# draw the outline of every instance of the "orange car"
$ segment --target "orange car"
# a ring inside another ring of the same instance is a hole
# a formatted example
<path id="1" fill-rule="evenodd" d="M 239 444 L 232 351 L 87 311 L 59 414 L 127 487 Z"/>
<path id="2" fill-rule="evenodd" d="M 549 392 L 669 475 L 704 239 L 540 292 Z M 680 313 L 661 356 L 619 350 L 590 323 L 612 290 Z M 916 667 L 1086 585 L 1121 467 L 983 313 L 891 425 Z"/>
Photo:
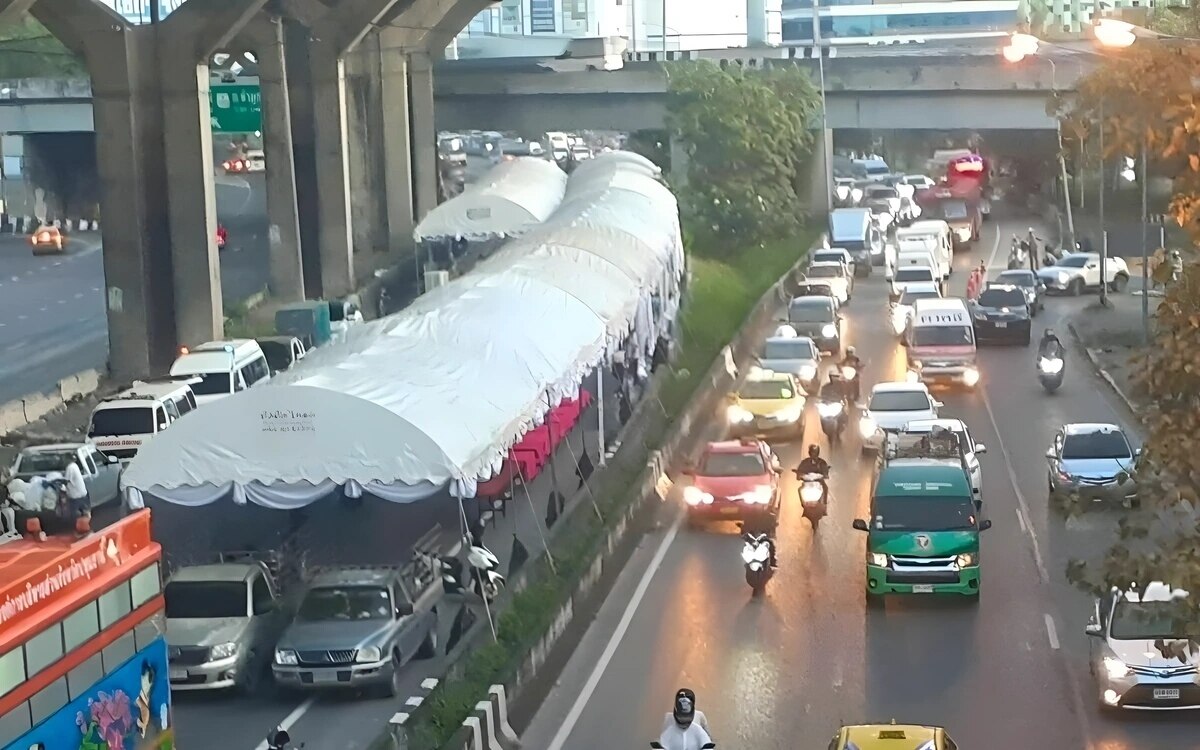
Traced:
<path id="1" fill-rule="evenodd" d="M 40 227 L 33 232 L 30 238 L 34 255 L 38 255 L 50 253 L 63 253 L 68 239 L 59 228 L 52 225 Z"/>

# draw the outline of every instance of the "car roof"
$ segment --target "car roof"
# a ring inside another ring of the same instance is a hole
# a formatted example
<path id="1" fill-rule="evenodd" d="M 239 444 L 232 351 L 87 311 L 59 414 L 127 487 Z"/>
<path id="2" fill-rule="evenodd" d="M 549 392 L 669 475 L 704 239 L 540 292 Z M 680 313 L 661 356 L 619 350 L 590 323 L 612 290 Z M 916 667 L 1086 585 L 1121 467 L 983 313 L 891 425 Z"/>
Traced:
<path id="1" fill-rule="evenodd" d="M 918 492 L 923 496 L 933 495 L 942 496 L 971 496 L 972 491 L 965 471 L 960 463 L 941 459 L 916 459 L 888 462 L 880 472 L 874 495 L 882 497 L 903 497 L 909 494 Z M 898 486 L 905 484 L 920 484 L 922 489 L 909 491 L 897 490 Z M 927 485 L 931 482 L 945 486 L 938 488 L 931 488 Z"/>
<path id="2" fill-rule="evenodd" d="M 940 292 L 939 284 L 937 282 L 928 281 L 924 282 L 913 282 L 907 285 L 904 291 L 907 292 Z"/>
<path id="3" fill-rule="evenodd" d="M 1124 435 L 1124 430 L 1115 424 L 1103 423 L 1070 423 L 1063 426 L 1064 433 L 1068 436 L 1087 434 L 1091 434 L 1099 432 L 1117 432 Z"/>
<path id="4" fill-rule="evenodd" d="M 169 582 L 242 582 L 248 580 L 262 568 L 256 564 L 244 563 L 219 563 L 184 567 L 176 570 L 169 578 Z"/>
<path id="5" fill-rule="evenodd" d="M 1012 284 L 990 283 L 984 291 L 995 289 L 1005 291 L 1015 291 L 1020 292 L 1020 288 Z"/>
<path id="6" fill-rule="evenodd" d="M 911 745 L 907 744 L 909 740 L 921 743 L 936 739 L 936 728 L 918 725 L 877 724 L 875 725 L 863 725 L 846 727 L 845 738 L 848 742 L 852 742 L 861 750 L 875 750 L 879 748 L 890 748 L 895 740 L 879 738 L 880 733 L 887 731 L 903 732 L 905 736 L 905 743 L 902 747 L 896 747 L 896 750 L 915 750 L 921 745 L 917 744 Z"/>
<path id="7" fill-rule="evenodd" d="M 767 343 L 776 343 L 803 342 L 815 347 L 815 342 L 811 337 L 798 335 L 796 336 L 775 336 L 769 337 L 764 341 Z"/>
<path id="8" fill-rule="evenodd" d="M 806 295 L 804 296 L 795 297 L 789 302 L 789 306 L 812 306 L 831 307 L 833 304 L 832 297 L 824 295 Z"/>
<path id="9" fill-rule="evenodd" d="M 878 383 L 872 388 L 872 393 L 895 392 L 919 392 L 928 394 L 929 390 L 927 385 L 920 382 L 890 381 Z"/>
<path id="10" fill-rule="evenodd" d="M 22 453 L 44 453 L 61 452 L 77 450 L 84 447 L 87 443 L 81 442 L 75 443 L 57 443 L 27 446 L 21 450 Z"/>
<path id="11" fill-rule="evenodd" d="M 1184 598 L 1190 595 L 1186 590 L 1172 587 L 1163 582 L 1155 581 L 1148 584 L 1140 591 L 1132 587 L 1124 592 L 1122 598 L 1129 603 L 1151 602 L 1166 602 L 1176 599 Z"/>
<path id="12" fill-rule="evenodd" d="M 997 280 L 1006 276 L 1011 277 L 1021 276 L 1023 278 L 1029 278 L 1035 275 L 1033 272 L 1027 269 L 1009 269 L 1000 272 L 997 276 Z"/>
<path id="13" fill-rule="evenodd" d="M 1080 256 L 1090 258 L 1099 258 L 1098 253 L 1081 252 L 1077 251 L 1064 254 L 1059 260 L 1064 260 L 1068 258 L 1076 257 Z"/>
<path id="14" fill-rule="evenodd" d="M 842 268 L 844 263 L 838 261 L 817 261 L 810 264 L 810 268 L 818 268 L 827 267 Z"/>
<path id="15" fill-rule="evenodd" d="M 966 430 L 966 425 L 962 420 L 956 419 L 932 419 L 914 420 L 907 423 L 904 429 L 905 432 L 916 433 L 931 432 L 935 428 L 942 428 L 947 429 L 953 432 L 961 432 Z"/>
<path id="16" fill-rule="evenodd" d="M 707 453 L 745 454 L 752 453 L 761 453 L 761 447 L 758 442 L 749 440 L 745 441 L 730 440 L 709 442 L 705 449 Z"/>
<path id="17" fill-rule="evenodd" d="M 326 571 L 319 573 L 313 577 L 310 583 L 310 588 L 339 586 L 384 586 L 389 584 L 397 577 L 397 572 L 386 568 L 375 569 L 371 568 L 340 568 Z"/>
<path id="18" fill-rule="evenodd" d="M 917 306 L 921 312 L 942 310 L 959 312 L 960 311 L 965 311 L 966 306 L 964 301 L 960 298 L 954 297 L 945 297 L 937 299 L 922 299 L 917 302 Z"/>

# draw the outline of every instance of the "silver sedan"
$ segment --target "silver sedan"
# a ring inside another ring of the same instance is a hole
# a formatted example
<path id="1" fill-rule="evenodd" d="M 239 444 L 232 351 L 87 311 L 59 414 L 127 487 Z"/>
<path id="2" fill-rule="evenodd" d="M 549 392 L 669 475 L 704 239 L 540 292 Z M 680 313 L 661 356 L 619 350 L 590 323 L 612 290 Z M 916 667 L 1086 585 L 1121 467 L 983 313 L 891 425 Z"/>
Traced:
<path id="1" fill-rule="evenodd" d="M 1048 462 L 1048 486 L 1050 494 L 1069 493 L 1097 502 L 1119 500 L 1128 505 L 1136 501 L 1137 489 L 1135 474 L 1136 463 L 1141 451 L 1133 448 L 1121 428 L 1117 425 L 1098 423 L 1076 423 L 1066 425 L 1058 430 L 1046 455 Z"/>

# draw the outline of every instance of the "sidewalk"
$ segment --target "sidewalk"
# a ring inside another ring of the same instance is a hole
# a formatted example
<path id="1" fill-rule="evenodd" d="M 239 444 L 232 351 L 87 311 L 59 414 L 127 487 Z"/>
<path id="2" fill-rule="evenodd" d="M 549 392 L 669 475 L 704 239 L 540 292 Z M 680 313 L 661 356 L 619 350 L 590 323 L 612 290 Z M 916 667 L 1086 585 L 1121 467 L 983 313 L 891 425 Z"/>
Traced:
<path id="1" fill-rule="evenodd" d="M 1136 412 L 1140 396 L 1135 379 L 1138 356 L 1142 346 L 1142 300 L 1140 295 L 1124 294 L 1108 296 L 1112 307 L 1102 307 L 1097 303 L 1090 304 L 1069 319 L 1068 328 L 1086 351 L 1093 365 L 1131 409 Z M 1155 332 L 1153 314 L 1162 298 L 1150 296 L 1150 333 L 1153 338 Z"/>

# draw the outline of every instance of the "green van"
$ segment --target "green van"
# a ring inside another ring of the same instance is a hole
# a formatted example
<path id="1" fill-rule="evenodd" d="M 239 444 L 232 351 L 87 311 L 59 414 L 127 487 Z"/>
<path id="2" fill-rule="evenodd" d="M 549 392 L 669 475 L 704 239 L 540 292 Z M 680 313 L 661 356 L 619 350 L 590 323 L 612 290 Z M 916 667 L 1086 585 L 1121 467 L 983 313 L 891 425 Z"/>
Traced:
<path id="1" fill-rule="evenodd" d="M 943 461 L 923 459 L 898 459 L 887 462 L 879 474 L 871 502 L 871 520 L 855 519 L 854 528 L 867 533 L 867 594 L 869 603 L 880 603 L 884 594 L 958 594 L 978 598 L 980 584 L 979 533 L 991 527 L 991 520 L 979 520 L 982 502 L 974 497 L 969 478 L 963 469 Z"/>

